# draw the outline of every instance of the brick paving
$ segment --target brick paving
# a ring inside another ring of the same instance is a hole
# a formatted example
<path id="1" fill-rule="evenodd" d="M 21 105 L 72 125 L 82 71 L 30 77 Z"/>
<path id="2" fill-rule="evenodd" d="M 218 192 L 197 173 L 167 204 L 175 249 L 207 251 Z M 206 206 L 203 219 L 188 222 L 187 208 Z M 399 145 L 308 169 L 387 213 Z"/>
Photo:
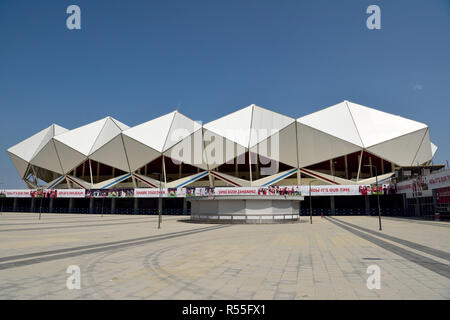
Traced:
<path id="1" fill-rule="evenodd" d="M 0 217 L 0 299 L 403 299 L 450 299 L 450 222 L 423 222 L 392 218 L 383 219 L 383 231 L 378 234 L 378 221 L 376 217 L 354 216 L 324 218 L 314 217 L 312 226 L 308 218 L 302 217 L 300 223 L 263 225 L 219 225 L 186 223 L 187 217 L 164 216 L 161 230 L 157 230 L 157 216 L 147 216 L 44 214 L 39 222 L 37 214 L 23 213 L 4 213 Z M 65 284 L 69 274 L 65 272 L 69 265 L 79 265 L 81 272 L 81 290 L 68 290 Z M 366 283 L 368 276 L 367 267 L 371 265 L 378 265 L 381 271 L 381 289 L 368 290 Z"/>

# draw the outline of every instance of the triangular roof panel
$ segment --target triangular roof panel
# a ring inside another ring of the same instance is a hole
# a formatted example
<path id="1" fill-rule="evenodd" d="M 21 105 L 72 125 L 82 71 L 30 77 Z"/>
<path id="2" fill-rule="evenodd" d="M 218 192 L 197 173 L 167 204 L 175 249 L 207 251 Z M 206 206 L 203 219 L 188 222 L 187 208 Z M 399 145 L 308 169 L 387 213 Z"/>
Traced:
<path id="1" fill-rule="evenodd" d="M 21 178 L 23 178 L 26 173 L 28 166 L 28 162 L 19 157 L 12 153 L 8 151 L 8 154 L 10 158 L 17 170 Z"/>
<path id="2" fill-rule="evenodd" d="M 12 147 L 7 150 L 10 153 L 28 162 L 52 139 L 56 134 L 60 134 L 68 130 L 58 125 L 52 124 L 52 125 L 42 130 Z"/>
<path id="3" fill-rule="evenodd" d="M 253 105 L 251 105 L 215 120 L 212 121 L 204 125 L 204 128 L 238 144 L 247 148 L 249 147 L 250 132 L 252 117 Z"/>
<path id="4" fill-rule="evenodd" d="M 146 122 L 136 126 L 124 131 L 123 135 L 131 138 L 157 151 L 162 152 L 176 111 L 171 112 L 155 119 Z"/>
<path id="5" fill-rule="evenodd" d="M 363 147 L 363 144 L 361 140 L 356 126 L 351 113 L 347 106 L 346 101 L 340 103 L 318 111 L 308 115 L 299 118 L 297 121 L 308 126 L 340 139 L 351 143 L 357 146 Z"/>
<path id="6" fill-rule="evenodd" d="M 421 129 L 428 128 L 425 124 L 398 116 L 364 106 L 350 102 L 346 102 L 354 120 L 365 149 L 372 146 Z"/>
<path id="7" fill-rule="evenodd" d="M 169 149 L 179 142 L 198 130 L 202 128 L 201 124 L 195 121 L 176 111 L 173 118 L 164 146 L 163 151 L 165 151 Z"/>
<path id="8" fill-rule="evenodd" d="M 54 139 L 62 143 L 80 153 L 86 156 L 94 152 L 103 145 L 111 140 L 121 132 L 121 129 L 114 119 L 110 117 L 107 117 L 69 131 L 55 137 Z"/>
<path id="9" fill-rule="evenodd" d="M 295 119 L 252 104 L 249 106 L 234 112 L 204 125 L 204 128 L 238 144 L 247 148 L 252 147 L 266 139 L 271 135 L 279 131 L 295 121 Z"/>

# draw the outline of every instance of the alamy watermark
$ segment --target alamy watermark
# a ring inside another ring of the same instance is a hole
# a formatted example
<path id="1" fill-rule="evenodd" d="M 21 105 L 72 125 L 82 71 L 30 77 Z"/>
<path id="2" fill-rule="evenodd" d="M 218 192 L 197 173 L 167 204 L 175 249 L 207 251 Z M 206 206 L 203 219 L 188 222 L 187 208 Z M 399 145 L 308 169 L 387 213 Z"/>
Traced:
<path id="1" fill-rule="evenodd" d="M 71 274 L 67 279 L 66 281 L 66 285 L 67 289 L 72 290 L 77 289 L 77 290 L 81 289 L 81 271 L 79 266 L 77 265 L 71 265 L 67 268 L 66 273 Z"/>
<path id="2" fill-rule="evenodd" d="M 377 289 L 381 289 L 381 270 L 379 266 L 377 265 L 369 265 L 367 269 L 366 273 L 371 275 L 367 278 L 366 284 L 368 289 L 370 290 Z"/>
<path id="3" fill-rule="evenodd" d="M 81 28 L 81 10 L 79 6 L 77 5 L 71 5 L 67 7 L 66 12 L 66 13 L 71 15 L 69 16 L 68 16 L 66 21 L 66 25 L 69 30 L 80 30 Z"/>

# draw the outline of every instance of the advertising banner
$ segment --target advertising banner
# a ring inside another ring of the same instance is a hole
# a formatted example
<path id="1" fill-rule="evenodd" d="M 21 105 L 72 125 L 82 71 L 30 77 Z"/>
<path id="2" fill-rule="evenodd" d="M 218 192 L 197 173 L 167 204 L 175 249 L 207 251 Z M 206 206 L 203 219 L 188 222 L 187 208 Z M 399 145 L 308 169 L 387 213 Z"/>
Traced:
<path id="1" fill-rule="evenodd" d="M 401 182 L 397 184 L 397 193 L 408 194 L 419 197 L 423 196 L 424 191 L 437 189 L 438 188 L 444 188 L 450 186 L 450 170 L 446 170 L 439 172 L 435 173 L 425 176 L 419 176 L 413 179 Z M 429 191 L 424 194 L 429 195 Z"/>
<path id="2" fill-rule="evenodd" d="M 161 193 L 161 197 L 164 197 L 166 194 L 166 189 L 152 188 L 135 188 L 134 191 L 134 196 L 137 198 L 156 198 L 160 196 L 160 192 Z"/>
<path id="3" fill-rule="evenodd" d="M 134 189 L 86 189 L 85 192 L 85 197 L 90 198 L 129 198 L 134 197 Z"/>
<path id="4" fill-rule="evenodd" d="M 138 188 L 134 189 L 134 197 L 139 198 L 157 198 L 161 196 L 162 197 L 177 198 L 182 198 L 186 197 L 186 188 L 164 188 L 158 189 L 160 188 Z M 194 188 L 190 188 L 188 189 L 192 189 Z"/>
<path id="5" fill-rule="evenodd" d="M 84 198 L 85 196 L 86 190 L 84 189 L 57 189 L 56 192 L 56 197 L 59 198 Z"/>
<path id="6" fill-rule="evenodd" d="M 0 197 L 37 198 L 132 198 L 155 198 L 159 197 L 174 198 L 180 198 L 196 196 L 201 197 L 228 196 L 309 196 L 309 185 L 295 186 L 242 187 L 198 187 L 176 188 L 161 188 L 111 189 L 62 189 L 4 190 L 0 191 Z M 376 186 L 365 185 L 311 185 L 311 194 L 314 196 L 371 195 L 377 194 Z M 388 194 L 395 193 L 395 186 L 386 184 L 378 187 L 378 194 Z"/>
<path id="7" fill-rule="evenodd" d="M 446 188 L 442 188 L 436 189 L 436 201 L 438 205 L 443 205 L 450 204 L 450 187 L 444 187 Z"/>
<path id="8" fill-rule="evenodd" d="M 11 198 L 30 198 L 31 196 L 31 192 L 34 191 L 35 193 L 35 190 L 19 189 L 12 189 L 10 190 L 6 190 L 6 197 Z"/>

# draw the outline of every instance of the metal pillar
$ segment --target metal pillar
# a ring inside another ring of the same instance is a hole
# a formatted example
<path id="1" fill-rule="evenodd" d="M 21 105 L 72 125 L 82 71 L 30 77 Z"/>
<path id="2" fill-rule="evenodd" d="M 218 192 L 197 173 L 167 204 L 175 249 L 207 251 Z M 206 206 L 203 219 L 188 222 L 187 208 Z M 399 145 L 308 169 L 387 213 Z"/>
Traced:
<path id="1" fill-rule="evenodd" d="M 111 213 L 113 214 L 117 213 L 115 212 L 116 208 L 116 198 L 112 198 L 111 201 Z"/>
<path id="2" fill-rule="evenodd" d="M 53 212 L 54 202 L 54 198 L 50 198 L 49 201 L 49 213 L 52 213 Z"/>
<path id="3" fill-rule="evenodd" d="M 89 201 L 89 212 L 90 214 L 94 213 L 94 200 L 95 200 L 94 198 L 90 198 Z"/>
<path id="4" fill-rule="evenodd" d="M 348 168 L 348 160 L 347 155 L 344 156 L 345 168 L 345 175 L 347 180 L 349 179 Z"/>
<path id="5" fill-rule="evenodd" d="M 30 212 L 34 212 L 35 210 L 35 198 L 33 198 L 31 199 Z"/>
<path id="6" fill-rule="evenodd" d="M 72 213 L 73 208 L 74 198 L 70 198 L 69 201 L 69 213 Z"/>
<path id="7" fill-rule="evenodd" d="M 335 215 L 335 198 L 334 196 L 330 196 L 330 203 L 331 215 Z"/>
<path id="8" fill-rule="evenodd" d="M 139 200 L 138 198 L 134 198 L 134 214 L 137 214 L 139 210 Z"/>
<path id="9" fill-rule="evenodd" d="M 183 198 L 183 215 L 186 215 L 187 213 L 187 202 L 186 198 Z"/>
<path id="10" fill-rule="evenodd" d="M 365 195 L 365 209 L 366 215 L 370 215 L 370 200 L 368 195 Z"/>

